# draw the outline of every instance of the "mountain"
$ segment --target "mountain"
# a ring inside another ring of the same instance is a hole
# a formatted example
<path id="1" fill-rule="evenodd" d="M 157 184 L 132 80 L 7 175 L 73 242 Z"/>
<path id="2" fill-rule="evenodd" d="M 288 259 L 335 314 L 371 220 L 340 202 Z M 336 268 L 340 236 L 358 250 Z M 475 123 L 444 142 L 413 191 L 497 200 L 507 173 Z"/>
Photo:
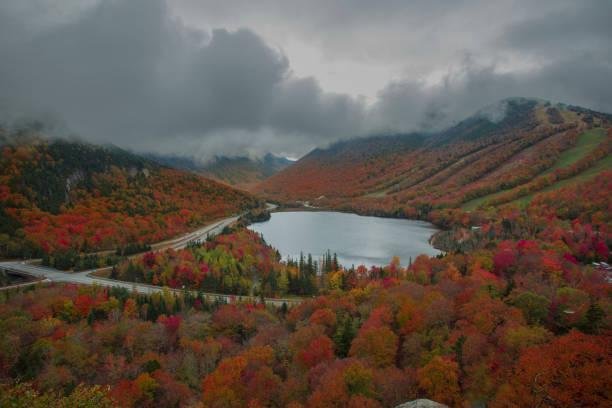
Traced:
<path id="1" fill-rule="evenodd" d="M 113 146 L 98 146 L 82 142 L 47 138 L 35 129 L 11 130 L 0 128 L 0 256 L 38 256 L 44 253 L 103 250 L 134 245 L 144 245 L 169 238 L 211 221 L 256 205 L 258 201 L 250 195 L 192 173 L 166 167 Z"/>
<path id="2" fill-rule="evenodd" d="M 204 164 L 199 163 L 195 160 L 189 158 L 164 155 L 148 155 L 149 158 L 161 164 L 176 168 L 190 171 L 198 173 L 210 178 L 237 188 L 248 191 L 258 184 L 271 176 L 293 164 L 293 161 L 269 153 L 262 158 L 254 159 L 247 157 L 236 157 L 218 156 L 211 162 Z"/>
<path id="3" fill-rule="evenodd" d="M 0 386 L 0 406 L 64 407 L 77 406 L 331 407 L 609 406 L 611 355 L 611 212 L 610 116 L 538 101 L 512 100 L 503 102 L 504 116 L 492 115 L 498 107 L 488 108 L 445 132 L 365 138 L 314 151 L 294 166 L 335 183 L 333 189 L 300 177 L 291 166 L 269 180 L 285 177 L 287 183 L 276 186 L 287 198 L 329 194 L 313 201 L 340 208 L 426 218 L 444 227 L 432 239 L 446 251 L 436 256 L 418 255 L 404 267 L 395 256 L 388 265 L 344 268 L 329 254 L 318 262 L 309 255 L 287 261 L 258 234 L 237 224 L 211 239 L 178 250 L 171 248 L 114 261 L 107 278 L 139 283 L 130 290 L 124 287 L 82 284 L 82 275 L 62 274 L 70 281 L 0 291 Z M 67 141 L 50 141 L 37 136 L 3 133 L 0 137 L 0 204 L 3 248 L 22 242 L 57 251 L 119 244 L 124 237 L 151 239 L 151 234 L 184 229 L 202 212 L 208 217 L 254 204 L 250 196 L 191 173 L 170 169 L 118 149 Z M 535 195 L 526 209 L 498 205 L 526 198 Z M 80 263 L 87 269 L 100 266 L 101 259 L 88 254 Z M 362 233 L 368 244 L 376 245 L 376 228 Z M 285 225 L 289 234 L 300 235 L 300 225 Z M 469 204 L 477 209 L 467 212 L 458 208 Z M 494 204 L 483 209 L 475 200 Z M 411 245 L 410 235 L 397 243 Z"/>
<path id="4" fill-rule="evenodd" d="M 268 154 L 260 159 L 253 159 L 246 157 L 218 157 L 212 162 L 206 165 L 201 169 L 201 173 L 206 176 L 238 188 L 249 190 L 259 183 L 290 166 L 293 162 L 285 158 L 276 156 L 271 154 Z"/>
<path id="5" fill-rule="evenodd" d="M 142 155 L 148 159 L 152 161 L 161 165 L 187 171 L 196 172 L 196 173 L 201 170 L 203 166 L 195 160 L 191 158 L 182 156 L 170 155 L 151 153 L 146 153 Z"/>
<path id="6" fill-rule="evenodd" d="M 376 136 L 341 142 L 324 149 L 316 149 L 289 167 L 261 183 L 254 191 L 270 199 L 281 201 L 310 201 L 312 205 L 352 210 L 365 213 L 379 213 L 421 217 L 432 208 L 458 208 L 472 210 L 482 206 L 510 203 L 526 204 L 536 192 L 552 190 L 577 180 L 584 180 L 611 168 L 612 116 L 577 107 L 524 98 L 511 98 L 486 108 L 446 130 L 433 133 L 419 133 Z"/>

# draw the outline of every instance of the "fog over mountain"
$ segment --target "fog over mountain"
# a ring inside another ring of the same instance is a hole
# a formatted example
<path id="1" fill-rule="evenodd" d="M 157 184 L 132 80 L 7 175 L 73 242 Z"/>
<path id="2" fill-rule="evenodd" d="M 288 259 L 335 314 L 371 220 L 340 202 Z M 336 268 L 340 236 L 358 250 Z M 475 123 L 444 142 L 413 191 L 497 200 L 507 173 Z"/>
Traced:
<path id="1" fill-rule="evenodd" d="M 262 156 L 268 152 L 295 157 L 338 140 L 375 133 L 440 129 L 504 98 L 513 96 L 538 97 L 612 113 L 612 87 L 604 85 L 612 82 L 611 1 L 537 1 L 510 0 L 495 2 L 468 0 L 450 9 L 445 1 L 311 1 L 281 1 L 109 0 L 41 0 L 26 2 L 9 0 L 0 4 L 0 116 L 5 122 L 25 118 L 54 118 L 72 131 L 93 142 L 108 142 L 139 151 L 176 154 L 205 159 L 220 155 L 241 156 Z"/>

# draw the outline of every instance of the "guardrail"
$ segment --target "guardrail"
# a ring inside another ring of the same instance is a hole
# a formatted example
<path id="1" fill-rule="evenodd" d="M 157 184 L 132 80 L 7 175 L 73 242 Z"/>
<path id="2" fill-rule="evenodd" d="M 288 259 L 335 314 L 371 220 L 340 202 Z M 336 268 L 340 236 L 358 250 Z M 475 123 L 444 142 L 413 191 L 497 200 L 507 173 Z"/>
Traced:
<path id="1" fill-rule="evenodd" d="M 52 281 L 48 279 L 44 278 L 46 279 L 40 279 L 32 281 L 17 284 L 5 286 L 0 287 L 0 291 L 4 291 L 25 287 L 41 284 L 53 283 L 52 282 Z"/>
<path id="2" fill-rule="evenodd" d="M 138 292 L 138 287 L 160 292 L 166 290 L 172 293 L 181 294 L 188 292 L 194 295 L 202 294 L 206 300 L 217 300 L 222 299 L 228 303 L 241 303 L 245 302 L 256 303 L 262 301 L 261 297 L 246 295 L 227 294 L 211 292 L 203 292 L 190 289 L 182 289 L 158 286 L 144 283 L 139 283 L 112 279 L 101 277 L 94 277 L 92 284 L 99 283 L 96 281 L 101 281 L 118 284 L 123 287 L 130 286 Z M 298 304 L 305 300 L 305 298 L 263 298 L 264 303 L 270 303 L 282 305 L 282 303 L 286 303 L 288 306 Z"/>

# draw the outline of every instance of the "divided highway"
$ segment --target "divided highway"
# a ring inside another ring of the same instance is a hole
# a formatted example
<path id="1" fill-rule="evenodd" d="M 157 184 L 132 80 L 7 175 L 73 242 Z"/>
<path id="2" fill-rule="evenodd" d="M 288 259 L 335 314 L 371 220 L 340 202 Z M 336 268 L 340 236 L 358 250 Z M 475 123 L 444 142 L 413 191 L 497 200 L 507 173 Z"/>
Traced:
<path id="1" fill-rule="evenodd" d="M 34 277 L 43 281 L 60 282 L 111 287 L 119 287 L 145 294 L 150 294 L 156 292 L 161 292 L 164 288 L 147 284 L 127 282 L 93 276 L 98 269 L 76 272 L 65 272 L 53 268 L 36 265 L 25 262 L 11 261 L 13 262 L 0 262 L 0 269 L 15 273 Z M 181 249 L 191 242 L 204 239 L 209 235 L 218 234 L 226 227 L 238 220 L 239 216 L 232 216 L 175 239 L 153 245 L 153 250 L 160 250 L 168 248 Z M 212 293 L 203 293 L 208 301 L 221 300 L 228 303 L 240 301 L 260 301 L 258 297 L 242 296 Z M 280 307 L 284 303 L 289 306 L 299 303 L 302 299 L 295 299 L 265 298 L 265 302 Z M 182 290 L 165 288 L 181 294 Z M 0 290 L 18 287 L 15 285 L 10 287 L 0 288 Z M 17 286 L 24 286 L 35 283 L 31 282 Z"/>
<path id="2" fill-rule="evenodd" d="M 215 235 L 221 233 L 223 229 L 237 221 L 242 214 L 240 215 L 226 218 L 222 220 L 203 227 L 195 231 L 186 234 L 177 238 L 157 243 L 152 245 L 152 249 L 156 251 L 171 248 L 176 249 L 176 250 L 185 248 L 189 243 L 200 240 L 205 240 L 210 235 Z"/>

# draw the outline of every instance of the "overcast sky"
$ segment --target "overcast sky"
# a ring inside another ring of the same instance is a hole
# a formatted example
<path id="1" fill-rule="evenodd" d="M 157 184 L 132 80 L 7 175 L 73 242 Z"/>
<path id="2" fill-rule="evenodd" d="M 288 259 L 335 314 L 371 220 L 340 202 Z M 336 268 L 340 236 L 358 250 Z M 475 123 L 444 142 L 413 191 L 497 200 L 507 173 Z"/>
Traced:
<path id="1" fill-rule="evenodd" d="M 447 0 L 307 0 L 171 0 L 5 0 L 0 3 L 0 117 L 7 121 L 22 117 L 56 118 L 82 137 L 97 142 L 108 142 L 136 150 L 187 155 L 203 161 L 215 155 L 261 155 L 268 152 L 296 157 L 337 140 L 381 132 L 409 131 L 442 128 L 508 96 L 538 97 L 612 113 L 612 0 Z"/>

